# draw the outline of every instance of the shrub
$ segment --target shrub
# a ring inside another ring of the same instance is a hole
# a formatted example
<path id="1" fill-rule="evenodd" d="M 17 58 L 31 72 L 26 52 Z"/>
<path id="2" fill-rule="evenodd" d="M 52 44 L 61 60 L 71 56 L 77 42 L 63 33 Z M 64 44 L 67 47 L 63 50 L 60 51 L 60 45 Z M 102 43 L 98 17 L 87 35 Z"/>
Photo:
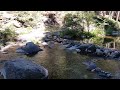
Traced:
<path id="1" fill-rule="evenodd" d="M 91 40 L 93 43 L 98 45 L 103 44 L 104 40 L 104 38 L 96 36 L 96 37 L 91 38 Z"/>
<path id="2" fill-rule="evenodd" d="M 4 29 L 6 30 L 1 30 L 0 33 L 1 38 L 0 36 L 1 44 L 2 42 L 5 46 L 6 42 L 10 41 L 14 41 L 16 37 L 16 35 L 15 31 L 12 30 L 8 28 Z"/>
<path id="3" fill-rule="evenodd" d="M 61 33 L 61 37 L 64 37 L 66 35 L 70 36 L 72 38 L 77 38 L 78 36 L 79 31 L 78 30 L 74 30 L 66 29 L 67 30 L 63 30 Z"/>
<path id="4" fill-rule="evenodd" d="M 69 13 L 65 15 L 63 23 L 63 27 L 65 28 L 69 28 L 73 30 L 82 30 L 83 28 L 81 25 L 81 18 L 76 14 L 69 14 Z"/>
<path id="5" fill-rule="evenodd" d="M 101 37 L 104 37 L 105 36 L 105 32 L 104 29 L 97 28 L 91 32 L 94 36 L 99 37 L 97 36 Z"/>

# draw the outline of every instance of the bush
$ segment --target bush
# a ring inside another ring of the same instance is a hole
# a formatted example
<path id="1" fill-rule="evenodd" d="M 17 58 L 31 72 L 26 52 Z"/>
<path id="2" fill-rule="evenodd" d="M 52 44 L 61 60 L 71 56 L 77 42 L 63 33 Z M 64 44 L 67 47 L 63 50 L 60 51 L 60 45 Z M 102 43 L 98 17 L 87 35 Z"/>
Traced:
<path id="1" fill-rule="evenodd" d="M 9 41 L 14 41 L 16 37 L 16 35 L 15 31 L 12 30 L 8 28 L 4 29 L 6 30 L 1 30 L 0 33 L 0 37 L 1 35 L 0 40 L 3 45 L 7 44 L 5 43 Z"/>
<path id="2" fill-rule="evenodd" d="M 81 18 L 76 14 L 69 14 L 69 13 L 65 15 L 63 23 L 63 27 L 66 29 L 67 28 L 74 30 L 83 30 L 83 27 L 81 25 Z"/>
<path id="3" fill-rule="evenodd" d="M 104 29 L 97 28 L 91 32 L 94 36 L 99 37 L 97 36 L 101 37 L 104 37 L 105 36 L 105 32 Z"/>
<path id="4" fill-rule="evenodd" d="M 74 39 L 77 38 L 79 38 L 81 34 L 82 30 L 83 32 L 81 24 L 79 23 L 81 23 L 80 18 L 76 15 L 78 14 L 73 14 L 69 13 L 65 15 L 63 22 L 63 28 L 62 26 L 63 31 L 61 33 L 62 38 L 63 36 L 67 35 Z"/>
<path id="5" fill-rule="evenodd" d="M 104 17 L 94 17 L 95 20 L 95 23 L 98 29 L 99 28 L 99 29 L 104 29 L 105 32 L 105 35 L 112 35 L 112 33 L 113 31 L 119 31 L 120 30 L 119 22 L 116 21 L 112 19 L 109 19 L 109 18 L 104 18 Z M 96 32 L 96 34 L 101 32 Z M 100 31 L 102 31 L 100 30 Z M 102 32 L 101 33 L 102 33 Z"/>
<path id="6" fill-rule="evenodd" d="M 81 32 L 78 30 L 74 30 L 66 29 L 68 30 L 63 30 L 61 33 L 61 37 L 64 37 L 65 35 L 69 36 L 73 39 L 83 39 L 87 38 L 88 39 L 95 36 L 94 34 L 86 32 Z"/>
<path id="7" fill-rule="evenodd" d="M 90 33 L 84 31 L 84 27 L 82 26 L 83 22 L 83 18 L 81 17 L 79 13 L 75 13 L 73 14 L 69 13 L 65 15 L 62 29 L 64 30 L 61 32 L 61 35 L 62 37 L 66 35 L 71 36 L 72 39 L 79 39 L 77 38 L 82 39 L 88 38 L 88 39 L 92 37 L 94 37 L 94 35 Z"/>
<path id="8" fill-rule="evenodd" d="M 63 30 L 61 33 L 61 37 L 64 37 L 65 35 L 70 36 L 70 37 L 75 39 L 76 38 L 77 38 L 79 33 L 81 33 L 77 30 L 73 30 L 67 29 L 68 30 Z"/>
<path id="9" fill-rule="evenodd" d="M 98 45 L 103 44 L 104 40 L 104 38 L 96 36 L 96 37 L 91 38 L 91 40 L 93 43 Z"/>

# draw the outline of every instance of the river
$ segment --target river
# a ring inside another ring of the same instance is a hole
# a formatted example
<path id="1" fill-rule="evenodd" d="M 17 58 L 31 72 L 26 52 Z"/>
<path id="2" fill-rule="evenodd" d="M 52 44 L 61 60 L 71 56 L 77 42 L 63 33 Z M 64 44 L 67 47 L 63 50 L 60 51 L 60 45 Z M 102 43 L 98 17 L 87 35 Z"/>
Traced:
<path id="1" fill-rule="evenodd" d="M 15 53 L 16 48 L 18 48 L 18 46 L 9 48 L 8 53 L 9 54 L 1 54 L 0 59 L 1 61 L 6 60 L 13 59 L 17 58 L 22 57 L 29 59 L 37 63 L 43 65 L 47 70 L 48 68 L 49 75 L 49 79 L 100 79 L 99 75 L 98 77 L 94 72 L 92 72 L 86 70 L 86 66 L 82 64 L 83 61 L 90 60 L 96 60 L 96 65 L 105 71 L 109 71 L 108 72 L 112 73 L 113 77 L 112 79 L 119 79 L 120 77 L 120 61 L 110 60 L 105 60 L 101 58 L 97 58 L 85 55 L 81 55 L 76 53 L 70 52 L 65 51 L 65 50 L 60 48 L 60 45 L 56 43 L 53 49 L 47 48 L 43 48 L 43 51 L 39 52 L 36 56 L 32 57 L 29 57 Z M 119 42 L 112 41 L 110 42 L 104 43 L 103 46 L 106 47 L 114 49 L 120 49 L 119 44 L 120 46 Z M 3 65 L 3 63 L 0 63 L 1 68 Z M 110 47 L 110 44 L 114 44 L 116 45 L 111 45 Z M 116 40 L 118 39 L 113 39 Z M 114 46 L 116 47 L 113 47 Z"/>

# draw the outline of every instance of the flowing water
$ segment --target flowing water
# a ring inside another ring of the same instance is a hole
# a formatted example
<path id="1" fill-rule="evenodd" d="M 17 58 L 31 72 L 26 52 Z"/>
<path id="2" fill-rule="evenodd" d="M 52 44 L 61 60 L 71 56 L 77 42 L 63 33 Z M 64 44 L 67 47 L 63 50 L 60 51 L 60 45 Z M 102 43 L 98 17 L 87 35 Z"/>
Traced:
<path id="1" fill-rule="evenodd" d="M 52 79 L 97 79 L 101 78 L 94 73 L 86 70 L 86 66 L 82 64 L 83 61 L 90 60 L 96 60 L 96 62 L 97 66 L 104 70 L 104 71 L 108 71 L 108 72 L 112 73 L 113 77 L 114 75 L 113 79 L 119 79 L 120 77 L 120 61 L 110 60 L 105 60 L 101 58 L 90 57 L 90 56 L 85 55 L 81 55 L 76 53 L 65 51 L 65 50 L 60 48 L 59 44 L 58 45 L 57 43 L 53 49 L 45 48 L 43 52 L 41 52 L 38 54 L 33 58 L 36 63 L 41 64 L 48 69 L 49 73 L 49 78 Z M 112 38 L 112 40 L 109 40 L 109 37 L 105 37 L 107 38 L 103 39 L 109 42 L 105 42 L 101 45 L 107 48 L 114 49 L 118 49 L 120 50 L 119 44 L 120 45 L 116 38 Z M 112 44 L 114 45 L 111 45 Z"/>

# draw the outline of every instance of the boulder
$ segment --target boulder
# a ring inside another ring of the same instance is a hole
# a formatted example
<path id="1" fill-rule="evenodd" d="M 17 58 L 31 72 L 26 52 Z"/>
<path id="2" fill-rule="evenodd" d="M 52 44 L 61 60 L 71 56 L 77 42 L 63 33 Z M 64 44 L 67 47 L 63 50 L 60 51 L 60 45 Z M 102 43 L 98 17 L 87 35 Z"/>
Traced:
<path id="1" fill-rule="evenodd" d="M 104 53 L 106 57 L 110 57 L 110 55 L 112 52 L 112 50 L 108 49 L 104 49 Z"/>
<path id="2" fill-rule="evenodd" d="M 83 44 L 81 45 L 76 49 L 80 49 L 81 51 L 81 53 L 86 53 L 86 49 L 90 46 L 92 45 L 90 44 Z"/>
<path id="3" fill-rule="evenodd" d="M 72 39 L 72 37 L 68 35 L 66 35 L 62 38 L 67 39 Z"/>
<path id="4" fill-rule="evenodd" d="M 42 51 L 42 49 L 38 46 L 33 43 L 33 42 L 30 42 L 26 43 L 26 45 L 17 49 L 16 51 L 17 53 L 21 53 L 29 56 L 32 56 L 36 54 L 40 51 Z"/>
<path id="5" fill-rule="evenodd" d="M 4 79 L 47 79 L 48 75 L 48 70 L 43 67 L 44 66 L 38 65 L 35 63 L 29 60 L 24 60 L 26 59 L 18 58 L 20 59 L 12 60 L 5 62 L 4 66 L 1 70 L 1 74 L 3 75 Z"/>
<path id="6" fill-rule="evenodd" d="M 77 49 L 76 46 L 72 46 L 72 47 L 66 49 L 71 50 L 76 50 Z"/>
<path id="7" fill-rule="evenodd" d="M 112 78 L 112 74 L 108 72 L 102 71 L 96 74 L 100 75 L 99 76 L 105 79 Z"/>
<path id="8" fill-rule="evenodd" d="M 82 51 L 80 49 L 76 49 L 76 52 L 79 53 Z"/>
<path id="9" fill-rule="evenodd" d="M 65 48 L 69 48 L 75 45 L 72 41 L 70 44 L 69 42 L 69 45 Z"/>
<path id="10" fill-rule="evenodd" d="M 95 55 L 96 54 L 98 56 L 103 56 L 103 52 L 104 53 L 101 49 L 96 49 Z"/>
<path id="11" fill-rule="evenodd" d="M 103 71 L 101 68 L 97 67 L 97 66 L 94 62 L 90 61 L 87 61 L 82 63 L 87 66 L 87 70 L 88 70 L 95 73 L 102 78 L 106 78 L 104 79 L 108 78 L 111 78 L 112 76 L 112 74 L 108 72 Z"/>
<path id="12" fill-rule="evenodd" d="M 91 53 L 95 53 L 96 51 L 96 46 L 94 45 L 90 45 L 86 50 L 86 52 Z"/>
<path id="13" fill-rule="evenodd" d="M 49 43 L 48 41 L 48 47 L 50 48 L 54 48 L 55 46 L 55 42 L 54 41 L 50 41 Z"/>
<path id="14" fill-rule="evenodd" d="M 93 71 L 94 70 L 97 68 L 96 64 L 91 61 L 87 61 L 82 63 L 87 66 L 87 70 Z"/>
<path id="15" fill-rule="evenodd" d="M 57 42 L 59 43 L 63 42 L 63 39 L 61 38 L 57 38 L 56 41 Z"/>
<path id="16" fill-rule="evenodd" d="M 119 58 L 120 56 L 120 51 L 113 51 L 110 55 L 111 58 Z"/>
<path id="17" fill-rule="evenodd" d="M 50 39 L 52 39 L 52 34 L 50 32 L 46 32 L 46 37 Z"/>
<path id="18" fill-rule="evenodd" d="M 58 31 L 56 32 L 54 32 L 53 35 L 56 36 L 60 36 L 60 32 Z"/>

